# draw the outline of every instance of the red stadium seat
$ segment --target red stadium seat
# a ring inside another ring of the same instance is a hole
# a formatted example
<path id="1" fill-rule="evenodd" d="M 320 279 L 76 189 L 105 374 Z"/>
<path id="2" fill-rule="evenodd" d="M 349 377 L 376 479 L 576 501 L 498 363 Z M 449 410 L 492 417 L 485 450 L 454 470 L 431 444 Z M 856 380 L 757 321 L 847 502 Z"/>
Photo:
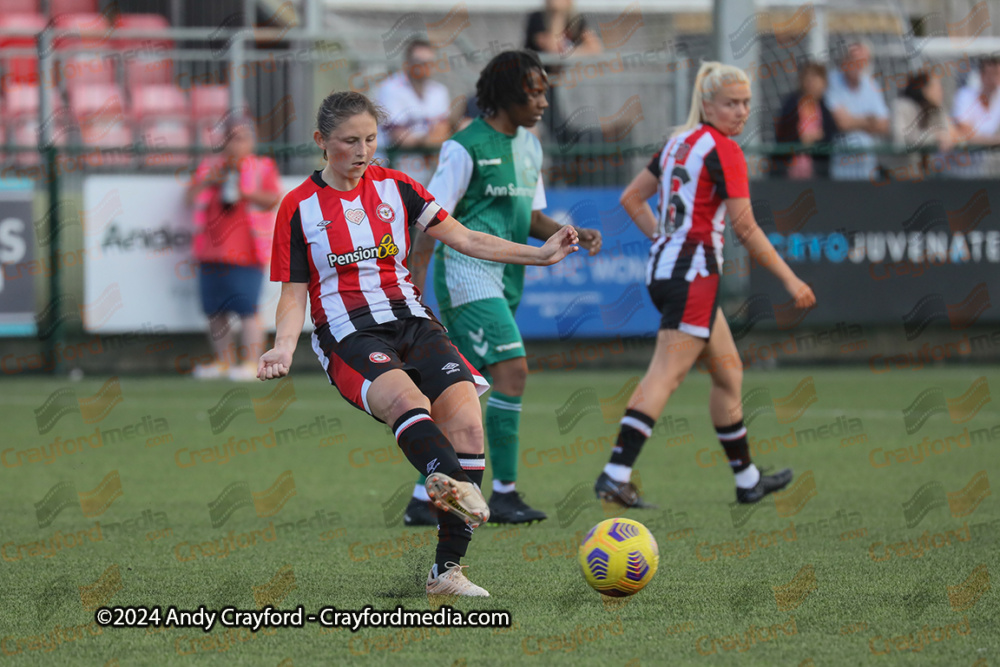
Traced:
<path id="1" fill-rule="evenodd" d="M 219 140 L 217 133 L 218 127 L 229 111 L 229 100 L 230 94 L 228 86 L 210 86 L 196 86 L 191 88 L 191 108 L 196 135 L 201 145 L 215 145 Z"/>
<path id="2" fill-rule="evenodd" d="M 114 48 L 123 54 L 125 63 L 127 85 L 131 88 L 142 85 L 173 83 L 173 61 L 164 54 L 174 48 L 174 40 L 164 39 L 129 37 L 114 39 Z M 170 27 L 169 22 L 159 14 L 120 14 L 116 20 L 115 30 L 149 30 L 166 29 Z"/>
<path id="3" fill-rule="evenodd" d="M 18 84 L 8 87 L 3 110 L 3 118 L 12 144 L 19 146 L 37 146 L 39 138 L 39 122 L 38 117 L 40 101 L 40 91 L 37 85 Z M 52 90 L 53 111 L 51 115 L 53 138 L 56 144 L 61 146 L 67 144 L 66 137 L 71 125 L 67 117 L 66 110 L 58 90 Z M 39 155 L 36 150 L 13 154 L 14 161 L 21 165 L 33 165 L 39 163 Z"/>
<path id="4" fill-rule="evenodd" d="M 79 127 L 81 139 L 84 146 L 102 149 L 131 146 L 133 142 L 131 126 L 125 114 L 124 97 L 120 88 L 114 84 L 82 84 L 69 90 L 70 110 Z M 105 152 L 101 150 L 98 166 L 115 166 L 130 165 L 134 159 L 131 154 L 118 151 Z"/>
<path id="5" fill-rule="evenodd" d="M 125 109 L 124 96 L 119 86 L 112 84 L 84 84 L 70 89 L 69 93 L 70 109 L 73 115 L 78 121 L 97 116 L 124 116 Z"/>
<path id="6" fill-rule="evenodd" d="M 54 17 L 65 14 L 82 13 L 95 13 L 99 11 L 98 0 L 50 0 L 50 15 Z"/>
<path id="7" fill-rule="evenodd" d="M 197 119 L 206 119 L 217 120 L 223 117 L 229 108 L 229 87 L 221 85 L 208 85 L 191 87 L 191 105 L 192 115 Z"/>
<path id="8" fill-rule="evenodd" d="M 4 89 L 13 84 L 38 84 L 38 65 L 37 48 L 35 38 L 29 35 L 23 36 L 11 36 L 0 38 L 0 60 L 2 60 Z M 10 13 L 0 13 L 0 30 L 11 29 L 30 30 L 39 32 L 46 26 L 46 20 L 41 14 Z M 34 53 L 17 55 L 6 55 L 2 52 L 6 49 L 28 49 Z"/>
<path id="9" fill-rule="evenodd" d="M 157 84 L 155 85 L 143 86 L 132 89 L 132 113 L 137 119 L 142 120 L 151 117 L 174 117 L 188 119 L 188 105 L 187 98 L 182 89 L 173 85 Z"/>
<path id="10" fill-rule="evenodd" d="M 6 15 L 11 14 L 23 13 L 40 14 L 39 0 L 0 0 L 0 14 Z"/>
<path id="11" fill-rule="evenodd" d="M 78 46 L 107 47 L 113 31 L 112 27 L 104 15 L 95 13 L 67 13 L 57 16 L 54 20 L 55 27 L 60 30 L 69 30 L 70 34 L 58 37 L 54 41 L 55 49 L 63 49 Z"/>
<path id="12" fill-rule="evenodd" d="M 158 149 L 179 148 L 190 148 L 192 144 L 191 127 L 182 119 L 170 119 L 165 118 L 152 121 L 144 127 L 141 133 L 143 144 L 148 148 Z M 190 152 L 157 152 L 144 154 L 141 162 L 148 167 L 187 165 L 194 158 Z"/>

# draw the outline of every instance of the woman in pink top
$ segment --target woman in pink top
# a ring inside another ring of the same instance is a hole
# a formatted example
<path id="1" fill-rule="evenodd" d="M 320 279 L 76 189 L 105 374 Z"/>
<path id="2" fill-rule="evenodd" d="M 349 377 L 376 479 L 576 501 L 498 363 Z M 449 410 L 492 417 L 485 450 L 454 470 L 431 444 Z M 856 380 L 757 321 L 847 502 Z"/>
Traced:
<path id="1" fill-rule="evenodd" d="M 226 124 L 223 148 L 219 154 L 206 157 L 198 167 L 187 190 L 186 199 L 193 206 L 196 235 L 193 241 L 193 253 L 200 266 L 200 287 L 202 306 L 209 319 L 210 332 L 216 360 L 210 364 L 196 366 L 192 373 L 199 379 L 227 377 L 236 380 L 253 380 L 256 375 L 256 360 L 264 350 L 264 334 L 256 312 L 265 268 L 269 265 L 274 216 L 273 210 L 283 194 L 277 169 L 273 159 L 253 155 L 254 139 L 252 120 L 232 117 Z M 230 326 L 230 318 L 234 313 L 242 320 L 242 347 L 236 348 Z"/>

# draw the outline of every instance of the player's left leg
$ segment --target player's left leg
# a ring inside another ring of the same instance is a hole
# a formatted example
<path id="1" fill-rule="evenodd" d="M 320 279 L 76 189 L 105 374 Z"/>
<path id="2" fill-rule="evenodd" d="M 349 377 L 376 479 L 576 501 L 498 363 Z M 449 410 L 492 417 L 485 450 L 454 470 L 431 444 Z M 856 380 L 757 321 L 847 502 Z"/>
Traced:
<path id="1" fill-rule="evenodd" d="M 546 520 L 547 514 L 528 505 L 516 489 L 518 466 L 520 420 L 522 401 L 528 372 L 523 343 L 517 350 L 520 356 L 498 361 L 486 367 L 493 381 L 493 390 L 487 402 L 485 419 L 493 481 L 493 492 L 490 498 L 491 523 L 508 524 L 518 524 Z M 516 329 L 511 316 L 511 325 Z"/>
<path id="2" fill-rule="evenodd" d="M 462 381 L 448 387 L 432 402 L 431 415 L 453 445 L 463 470 L 476 485 L 481 487 L 485 468 L 484 445 L 484 433 L 479 400 L 474 384 Z M 437 516 L 438 530 L 438 541 L 434 565 L 429 574 L 426 588 L 429 595 L 489 596 L 488 592 L 470 581 L 465 577 L 461 560 L 466 554 L 475 529 L 451 512 L 439 512 Z M 429 480 L 433 485 L 433 475 Z"/>
<path id="3" fill-rule="evenodd" d="M 479 395 L 489 389 L 488 383 L 456 349 L 440 324 L 426 320 L 409 320 L 407 326 L 403 358 L 406 364 L 418 372 L 420 390 L 431 402 L 431 416 L 447 436 L 456 453 L 463 472 L 477 488 L 481 488 L 485 468 L 484 435 Z M 485 590 L 469 582 L 462 572 L 461 558 L 465 556 L 475 528 L 452 511 L 438 511 L 437 518 L 439 540 L 434 564 L 428 577 L 427 592 L 432 595 L 489 596 Z M 439 510 L 449 508 L 439 500 L 452 491 L 450 482 L 429 470 L 426 485 L 429 497 L 435 501 Z"/>
<path id="4" fill-rule="evenodd" d="M 742 387 L 743 371 L 742 362 L 726 320 L 719 309 L 703 360 L 709 368 L 712 384 L 710 395 L 710 414 L 721 444 L 725 451 L 735 476 L 737 501 L 741 503 L 755 503 L 769 493 L 785 488 L 792 478 L 792 470 L 784 469 L 773 475 L 763 475 L 752 462 L 749 450 L 747 430 L 743 422 L 742 399 Z"/>

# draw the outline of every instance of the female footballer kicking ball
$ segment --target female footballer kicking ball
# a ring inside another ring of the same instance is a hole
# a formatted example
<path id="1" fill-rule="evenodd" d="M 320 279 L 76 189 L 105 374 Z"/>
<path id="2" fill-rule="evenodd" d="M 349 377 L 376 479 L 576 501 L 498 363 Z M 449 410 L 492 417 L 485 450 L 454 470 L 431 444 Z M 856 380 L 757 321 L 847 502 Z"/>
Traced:
<path id="1" fill-rule="evenodd" d="M 456 349 L 432 313 L 421 304 L 406 267 L 410 223 L 445 244 L 471 256 L 505 263 L 550 265 L 578 249 L 576 231 L 563 228 L 539 249 L 467 229 L 440 207 L 423 187 L 401 172 L 372 165 L 381 111 L 365 96 L 351 91 L 330 94 L 320 106 L 314 138 L 328 164 L 284 197 L 276 219 L 270 280 L 283 283 L 277 310 L 275 347 L 260 356 L 257 375 L 262 381 L 287 375 L 304 321 L 307 297 L 313 322 L 312 346 L 331 382 L 349 403 L 392 427 L 399 446 L 414 468 L 427 475 L 427 492 L 440 511 L 436 557 L 427 582 L 428 595 L 489 596 L 464 576 L 461 563 L 475 527 L 489 519 L 489 508 L 479 488 L 484 473 L 484 438 L 479 398 L 489 385 Z"/>
<path id="2" fill-rule="evenodd" d="M 759 228 L 752 214 L 745 158 L 739 146 L 730 138 L 741 133 L 750 111 L 751 88 L 749 79 L 742 69 L 716 62 L 702 63 L 696 79 L 689 118 L 622 193 L 621 202 L 638 227 L 653 240 L 647 267 L 647 286 L 653 302 L 663 314 L 654 354 L 646 373 L 630 399 L 612 455 L 594 486 L 598 498 L 628 507 L 649 507 L 630 480 L 632 467 L 670 397 L 699 357 L 707 362 L 711 374 L 710 415 L 735 477 L 737 503 L 754 503 L 770 493 L 784 488 L 793 478 L 790 468 L 765 476 L 751 463 L 741 404 L 742 365 L 732 334 L 717 304 L 725 217 L 728 213 L 734 232 L 756 262 L 770 270 L 783 284 L 798 308 L 812 308 L 816 299 L 810 287 L 794 275 Z M 646 201 L 655 193 L 660 192 L 659 211 L 655 215 Z"/>

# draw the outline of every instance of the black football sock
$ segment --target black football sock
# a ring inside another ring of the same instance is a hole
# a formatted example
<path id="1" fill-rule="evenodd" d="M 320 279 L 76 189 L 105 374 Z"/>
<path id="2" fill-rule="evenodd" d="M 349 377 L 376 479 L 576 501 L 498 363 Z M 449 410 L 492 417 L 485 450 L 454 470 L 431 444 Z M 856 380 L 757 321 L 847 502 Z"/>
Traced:
<path id="1" fill-rule="evenodd" d="M 428 411 L 422 408 L 416 408 L 405 413 L 397 419 L 393 426 L 393 431 L 401 450 L 414 467 L 422 474 L 428 475 L 434 472 L 439 472 L 462 482 L 470 482 L 469 477 L 462 469 L 457 456 L 451 444 L 433 420 Z"/>
<path id="2" fill-rule="evenodd" d="M 629 468 L 633 467 L 645 442 L 651 435 L 655 420 L 637 410 L 628 409 L 620 423 L 620 428 L 616 444 L 612 451 L 610 462 L 612 464 L 625 466 Z"/>
<path id="3" fill-rule="evenodd" d="M 463 519 L 453 512 L 439 512 L 438 540 L 435 561 L 439 575 L 444 573 L 449 563 L 460 564 L 467 551 L 474 530 Z M 461 453 L 457 455 L 464 471 L 473 483 L 480 487 L 484 476 L 485 460 L 485 454 L 467 454 Z"/>
<path id="4" fill-rule="evenodd" d="M 734 424 L 727 426 L 716 426 L 717 435 L 724 450 L 734 473 L 738 473 L 748 468 L 752 464 L 750 456 L 747 437 L 747 431 L 742 419 Z"/>

